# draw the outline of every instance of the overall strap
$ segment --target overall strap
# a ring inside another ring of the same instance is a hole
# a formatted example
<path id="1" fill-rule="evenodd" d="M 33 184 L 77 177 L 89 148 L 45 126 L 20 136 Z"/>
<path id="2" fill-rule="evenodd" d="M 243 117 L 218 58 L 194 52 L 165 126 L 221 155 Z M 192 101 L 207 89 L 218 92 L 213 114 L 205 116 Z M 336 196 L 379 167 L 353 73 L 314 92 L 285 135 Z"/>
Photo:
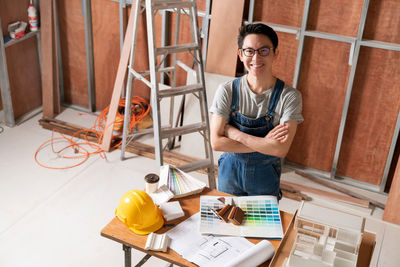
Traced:
<path id="1" fill-rule="evenodd" d="M 232 95 L 232 99 L 231 110 L 233 111 L 237 111 L 238 107 L 239 99 L 239 88 L 241 77 L 237 78 L 233 81 Z"/>
<path id="2" fill-rule="evenodd" d="M 283 90 L 284 84 L 284 82 L 277 78 L 276 82 L 274 86 L 270 102 L 269 103 L 267 115 L 270 119 L 272 119 L 274 115 L 275 111 L 275 109 L 279 100 L 281 94 Z"/>

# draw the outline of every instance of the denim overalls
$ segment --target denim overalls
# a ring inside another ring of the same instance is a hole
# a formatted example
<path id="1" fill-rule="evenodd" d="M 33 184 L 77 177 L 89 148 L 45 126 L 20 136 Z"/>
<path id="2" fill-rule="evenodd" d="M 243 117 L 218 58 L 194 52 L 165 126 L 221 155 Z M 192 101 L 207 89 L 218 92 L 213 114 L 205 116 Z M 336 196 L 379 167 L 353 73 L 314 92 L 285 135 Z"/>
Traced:
<path id="1" fill-rule="evenodd" d="M 218 160 L 218 190 L 234 195 L 240 196 L 253 195 L 274 195 L 280 198 L 281 159 L 278 157 L 267 155 L 258 152 L 246 153 L 238 153 L 224 152 Z M 228 123 L 241 131 L 254 136 L 263 137 L 267 135 L 270 130 L 274 128 L 273 123 L 273 117 L 276 106 L 284 86 L 284 83 L 278 79 L 275 84 L 269 104 L 267 113 L 265 116 L 255 119 L 249 118 L 237 112 L 239 100 L 239 84 L 241 78 L 236 78 L 233 83 L 231 114 Z"/>

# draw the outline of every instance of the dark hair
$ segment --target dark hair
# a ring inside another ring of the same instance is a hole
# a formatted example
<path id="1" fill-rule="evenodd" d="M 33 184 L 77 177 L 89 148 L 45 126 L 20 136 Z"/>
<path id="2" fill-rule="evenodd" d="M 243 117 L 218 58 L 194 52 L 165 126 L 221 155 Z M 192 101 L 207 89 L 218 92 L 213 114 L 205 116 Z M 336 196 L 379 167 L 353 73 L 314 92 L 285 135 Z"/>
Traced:
<path id="1" fill-rule="evenodd" d="M 273 47 L 274 51 L 277 48 L 278 44 L 278 37 L 275 31 L 270 27 L 265 24 L 261 23 L 253 23 L 251 24 L 243 25 L 239 30 L 238 41 L 238 45 L 239 49 L 241 49 L 245 38 L 248 34 L 262 34 L 266 36 L 271 40 Z"/>

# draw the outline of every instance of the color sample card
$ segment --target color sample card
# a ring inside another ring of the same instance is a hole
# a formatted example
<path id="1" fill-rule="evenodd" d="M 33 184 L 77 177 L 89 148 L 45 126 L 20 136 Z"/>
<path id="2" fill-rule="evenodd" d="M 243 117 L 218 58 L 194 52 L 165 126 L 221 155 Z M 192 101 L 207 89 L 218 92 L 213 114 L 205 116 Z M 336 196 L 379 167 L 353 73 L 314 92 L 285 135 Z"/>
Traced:
<path id="1" fill-rule="evenodd" d="M 242 224 L 238 226 L 231 223 L 227 223 L 219 219 L 212 210 L 220 209 L 226 205 L 217 199 L 221 196 L 200 196 L 200 209 L 201 213 L 200 230 L 201 233 L 253 237 L 275 239 L 280 239 L 283 237 L 283 233 L 277 198 L 274 196 L 254 196 L 232 197 L 225 197 L 225 202 L 228 203 L 231 201 L 245 212 L 244 218 Z"/>
<path id="2" fill-rule="evenodd" d="M 186 173 L 182 171 L 177 168 L 170 165 L 163 165 L 160 169 L 160 185 L 166 185 L 170 191 L 174 194 L 174 198 L 184 197 L 185 196 L 198 193 L 202 191 L 206 186 L 206 184 L 198 180 Z"/>

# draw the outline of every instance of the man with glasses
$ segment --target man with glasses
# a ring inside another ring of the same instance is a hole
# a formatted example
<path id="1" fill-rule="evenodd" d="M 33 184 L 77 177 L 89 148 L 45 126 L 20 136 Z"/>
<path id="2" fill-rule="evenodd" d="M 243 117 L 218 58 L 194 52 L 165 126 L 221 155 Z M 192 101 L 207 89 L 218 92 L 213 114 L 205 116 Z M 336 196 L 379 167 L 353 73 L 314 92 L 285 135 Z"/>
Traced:
<path id="1" fill-rule="evenodd" d="M 276 32 L 267 25 L 260 23 L 255 23 L 242 26 L 239 31 L 238 42 L 238 54 L 248 73 L 244 76 L 220 85 L 217 90 L 211 108 L 211 143 L 214 150 L 224 152 L 218 161 L 218 190 L 238 196 L 253 195 L 274 195 L 280 198 L 281 158 L 285 157 L 289 150 L 297 129 L 297 125 L 303 121 L 301 93 L 287 85 L 272 74 L 272 65 L 278 54 L 278 38 Z"/>

